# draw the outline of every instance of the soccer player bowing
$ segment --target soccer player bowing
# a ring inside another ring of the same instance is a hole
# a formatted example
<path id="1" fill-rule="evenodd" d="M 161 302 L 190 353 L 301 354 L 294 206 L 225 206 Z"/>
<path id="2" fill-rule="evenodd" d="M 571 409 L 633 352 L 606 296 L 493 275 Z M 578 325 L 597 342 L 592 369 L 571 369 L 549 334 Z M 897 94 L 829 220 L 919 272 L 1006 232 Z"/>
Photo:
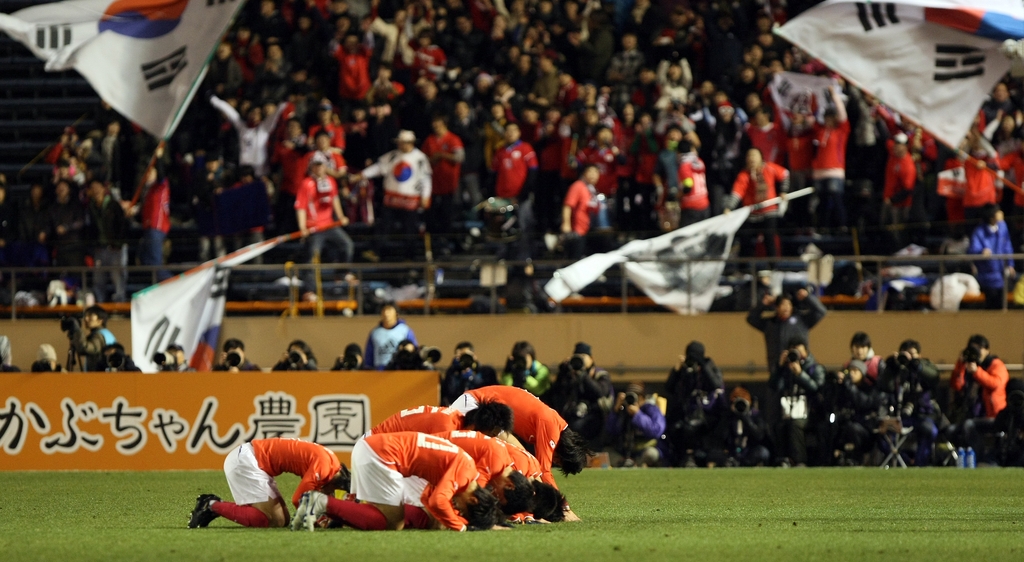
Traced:
<path id="1" fill-rule="evenodd" d="M 188 524 L 188 528 L 207 527 L 216 517 L 223 517 L 246 527 L 283 527 L 289 524 L 289 510 L 277 488 L 274 477 L 286 472 L 300 476 L 301 480 L 292 498 L 292 503 L 297 506 L 304 493 L 314 490 L 333 495 L 334 490 L 348 488 L 349 471 L 341 466 L 335 454 L 321 445 L 295 439 L 274 438 L 253 440 L 233 450 L 225 457 L 224 470 L 234 502 L 226 502 L 212 494 L 202 494 L 197 499 Z"/>
<path id="2" fill-rule="evenodd" d="M 440 437 L 414 432 L 388 434 L 374 434 L 356 442 L 352 452 L 353 474 L 350 491 L 361 501 L 342 501 L 324 493 L 312 491 L 303 496 L 292 523 L 293 530 L 304 527 L 312 532 L 318 519 L 324 515 L 360 530 L 401 530 L 405 524 L 405 504 L 421 503 L 426 512 L 446 528 L 462 532 L 471 527 L 479 529 L 492 528 L 498 522 L 497 497 L 478 483 L 479 474 L 475 461 L 459 447 Z M 410 487 L 405 481 L 413 476 L 423 480 L 423 490 L 418 501 L 406 492 Z"/>

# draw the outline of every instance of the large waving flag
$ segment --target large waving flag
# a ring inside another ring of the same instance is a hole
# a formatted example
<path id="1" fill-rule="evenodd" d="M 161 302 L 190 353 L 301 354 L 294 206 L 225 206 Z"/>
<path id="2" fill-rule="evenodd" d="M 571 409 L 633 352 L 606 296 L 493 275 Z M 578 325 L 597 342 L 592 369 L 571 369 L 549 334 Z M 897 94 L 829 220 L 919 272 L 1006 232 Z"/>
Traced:
<path id="1" fill-rule="evenodd" d="M 167 138 L 172 133 L 206 71 L 207 63 L 214 49 L 245 0 L 69 0 L 25 8 L 10 15 L 0 14 L 0 29 L 22 43 L 46 63 L 47 71 L 60 71 L 73 68 L 86 78 L 100 96 L 119 112 L 159 138 Z"/>
<path id="2" fill-rule="evenodd" d="M 949 146 L 956 147 L 966 134 L 979 108 L 991 90 L 1010 68 L 1010 61 L 1000 50 L 1004 40 L 1024 38 L 1024 6 L 1020 0 L 904 0 L 897 2 L 857 2 L 853 0 L 828 0 L 805 12 L 777 30 L 778 34 L 819 59 L 853 83 L 920 124 Z"/>

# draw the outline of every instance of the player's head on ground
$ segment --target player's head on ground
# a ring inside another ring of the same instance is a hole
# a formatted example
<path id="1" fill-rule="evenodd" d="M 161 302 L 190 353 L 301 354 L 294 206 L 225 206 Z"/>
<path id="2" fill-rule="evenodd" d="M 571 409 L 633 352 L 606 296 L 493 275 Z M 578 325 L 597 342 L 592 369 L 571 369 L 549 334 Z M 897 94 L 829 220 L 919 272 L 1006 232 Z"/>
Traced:
<path id="1" fill-rule="evenodd" d="M 540 481 L 533 481 L 534 496 L 533 501 L 534 504 L 532 513 L 535 519 L 542 519 L 551 522 L 559 522 L 564 520 L 564 514 L 563 507 L 566 503 L 565 496 L 560 493 L 558 489 L 551 485 Z"/>
<path id="2" fill-rule="evenodd" d="M 587 458 L 591 453 L 587 441 L 578 433 L 570 429 L 566 428 L 561 434 L 559 441 L 556 445 L 555 450 L 555 460 L 563 473 L 567 475 L 577 474 L 583 470 L 587 463 Z"/>
<path id="3" fill-rule="evenodd" d="M 470 527 L 481 529 L 489 529 L 498 523 L 500 519 L 500 511 L 497 498 L 490 490 L 481 487 L 474 481 L 453 497 L 453 505 L 462 517 L 466 519 Z"/>
<path id="4" fill-rule="evenodd" d="M 533 512 L 533 504 L 534 490 L 533 485 L 522 473 L 509 469 L 507 474 L 503 474 L 491 480 L 490 486 L 498 499 L 502 512 L 506 515 L 513 515 L 519 513 Z"/>
<path id="5" fill-rule="evenodd" d="M 336 491 L 349 491 L 351 487 L 351 473 L 347 466 L 343 464 L 337 473 L 320 488 L 322 492 L 330 496 Z"/>
<path id="6" fill-rule="evenodd" d="M 477 408 L 465 414 L 463 421 L 463 428 L 473 430 L 491 437 L 495 437 L 503 431 L 511 434 L 514 423 L 513 412 L 510 407 L 502 403 L 490 401 L 492 402 L 480 402 Z"/>

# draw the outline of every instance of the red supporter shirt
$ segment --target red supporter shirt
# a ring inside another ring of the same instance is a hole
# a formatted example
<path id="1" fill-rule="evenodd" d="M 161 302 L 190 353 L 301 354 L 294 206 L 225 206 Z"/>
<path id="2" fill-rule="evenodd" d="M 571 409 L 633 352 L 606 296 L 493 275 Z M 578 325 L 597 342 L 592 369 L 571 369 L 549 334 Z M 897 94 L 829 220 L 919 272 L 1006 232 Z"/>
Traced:
<path id="1" fill-rule="evenodd" d="M 578 180 L 568 187 L 566 196 L 564 200 L 564 206 L 570 207 L 571 211 L 571 223 L 572 231 L 581 236 L 587 235 L 591 222 L 590 215 L 592 211 L 591 206 L 592 199 L 590 189 L 583 180 Z"/>
<path id="2" fill-rule="evenodd" d="M 504 403 L 512 409 L 514 414 L 514 433 L 526 442 L 535 445 L 535 455 L 542 471 L 542 480 L 552 486 L 556 486 L 551 470 L 554 452 L 562 433 L 568 426 L 558 413 L 543 403 L 536 396 L 523 389 L 509 386 L 497 385 L 471 390 L 466 393 L 475 398 L 477 402 L 495 402 Z"/>
<path id="3" fill-rule="evenodd" d="M 1024 183 L 1024 155 L 1018 150 L 1005 156 L 1002 161 L 1001 166 L 1004 170 L 1008 171 L 1013 170 L 1013 178 L 1019 187 Z M 1014 204 L 1017 206 L 1024 206 L 1024 194 L 1020 191 L 1015 191 Z"/>
<path id="4" fill-rule="evenodd" d="M 430 406 L 421 406 L 416 408 L 403 410 L 387 418 L 371 430 L 372 434 L 406 432 L 411 431 L 430 434 L 447 432 L 462 429 L 463 415 L 455 409 Z"/>
<path id="5" fill-rule="evenodd" d="M 458 446 L 473 458 L 480 474 L 478 480 L 479 487 L 486 487 L 492 479 L 502 474 L 505 469 L 513 466 L 513 461 L 504 442 L 474 431 L 467 431 L 457 430 L 435 434 Z"/>
<path id="6" fill-rule="evenodd" d="M 815 171 L 837 169 L 845 170 L 846 150 L 847 141 L 850 134 L 850 124 L 848 120 L 838 124 L 835 128 L 831 129 L 821 125 L 814 125 L 813 139 L 817 142 L 817 150 L 812 162 L 812 167 Z"/>
<path id="7" fill-rule="evenodd" d="M 435 45 L 429 45 L 426 47 L 420 48 L 415 51 L 415 59 L 413 65 L 417 73 L 417 77 L 425 77 L 432 81 L 437 80 L 437 75 L 431 69 L 431 67 L 437 67 L 444 68 L 447 62 L 447 58 L 443 50 L 439 47 Z"/>
<path id="8" fill-rule="evenodd" d="M 339 62 L 339 83 L 338 87 L 340 97 L 350 100 L 364 100 L 371 87 L 371 82 L 369 72 L 370 59 L 372 54 L 371 50 L 364 46 L 360 46 L 356 53 L 349 53 L 340 47 L 335 51 L 334 56 Z"/>
<path id="9" fill-rule="evenodd" d="M 467 523 L 454 509 L 452 502 L 454 496 L 479 478 L 479 473 L 474 460 L 464 451 L 447 440 L 436 436 L 413 432 L 391 433 L 365 437 L 365 442 L 385 465 L 406 477 L 417 476 L 429 482 L 421 498 L 426 511 L 449 529 L 461 531 L 466 529 Z"/>
<path id="10" fill-rule="evenodd" d="M 617 157 L 610 147 L 599 148 L 596 146 L 589 146 L 578 154 L 578 160 L 581 166 L 591 164 L 596 166 L 601 174 L 595 186 L 598 192 L 608 196 L 614 195 L 617 190 L 618 185 L 617 176 Z"/>
<path id="11" fill-rule="evenodd" d="M 786 136 L 781 127 L 777 126 L 776 123 L 769 123 L 766 128 L 761 128 L 752 123 L 748 123 L 745 128 L 745 132 L 749 139 L 753 148 L 757 148 L 762 154 L 764 160 L 770 162 L 781 165 L 784 163 Z"/>
<path id="12" fill-rule="evenodd" d="M 778 185 L 789 176 L 788 170 L 775 164 L 765 162 L 762 167 L 763 183 L 755 182 L 747 169 L 742 170 L 736 178 L 733 188 L 733 196 L 739 199 L 742 206 L 749 206 L 778 196 Z M 772 205 L 752 212 L 754 215 L 767 213 L 778 209 L 778 205 Z"/>
<path id="13" fill-rule="evenodd" d="M 529 170 L 538 168 L 538 163 L 536 154 L 530 145 L 522 141 L 518 141 L 512 145 L 501 148 L 496 151 L 492 160 L 492 166 L 497 175 L 495 190 L 496 196 L 500 198 L 514 198 L 518 196 L 526 181 Z"/>
<path id="14" fill-rule="evenodd" d="M 890 200 L 900 192 L 906 190 L 913 191 L 917 175 L 915 163 L 908 150 L 901 159 L 890 153 L 886 167 L 885 184 L 883 197 Z M 898 202 L 892 202 L 893 206 L 899 208 L 909 208 L 912 203 L 912 197 L 908 196 Z"/>
<path id="15" fill-rule="evenodd" d="M 811 169 L 814 156 L 813 136 L 810 129 L 800 134 L 790 136 L 787 142 L 787 151 L 789 158 L 789 169 L 796 171 L 805 171 Z"/>
<path id="16" fill-rule="evenodd" d="M 431 161 L 432 171 L 432 194 L 437 195 L 450 195 L 456 192 L 460 178 L 461 164 L 443 159 Z M 430 135 L 424 142 L 421 150 L 432 160 L 433 154 L 442 153 L 452 154 L 463 149 L 463 143 L 457 135 L 448 130 L 444 136 Z"/>
<path id="17" fill-rule="evenodd" d="M 165 234 L 170 230 L 170 214 L 169 210 L 170 196 L 169 181 L 165 179 L 149 187 L 144 200 L 142 210 L 142 228 L 159 230 Z"/>
<path id="18" fill-rule="evenodd" d="M 311 140 L 315 140 L 317 133 L 322 130 L 326 131 L 331 140 L 331 146 L 339 149 L 344 150 L 346 146 L 346 140 L 344 127 L 339 124 L 328 124 L 326 127 L 319 123 L 310 127 L 308 135 Z"/>
<path id="19" fill-rule="evenodd" d="M 270 476 L 275 477 L 283 473 L 290 473 L 300 476 L 301 480 L 292 498 L 293 505 L 297 506 L 303 493 L 314 490 L 319 490 L 340 471 L 340 464 L 336 455 L 322 445 L 291 438 L 274 438 L 270 439 L 256 439 L 251 442 L 256 460 L 260 469 Z"/>
<path id="20" fill-rule="evenodd" d="M 306 176 L 307 156 L 294 149 L 288 149 L 282 144 L 278 144 L 275 151 L 276 160 L 280 163 L 282 168 L 281 189 L 286 192 L 294 197 Z"/>
<path id="21" fill-rule="evenodd" d="M 963 207 L 977 207 L 996 202 L 996 177 L 994 171 L 986 167 L 978 168 L 976 160 L 969 160 L 964 163 L 966 182 L 966 188 L 963 198 Z M 987 158 L 986 165 L 990 162 Z"/>
<path id="22" fill-rule="evenodd" d="M 295 210 L 306 210 L 307 228 L 325 228 L 334 222 L 333 211 L 333 201 L 338 195 L 337 185 L 334 179 L 325 175 L 322 179 L 318 180 L 308 176 L 302 183 L 296 195 Z"/>
<path id="23" fill-rule="evenodd" d="M 680 207 L 687 210 L 702 211 L 709 207 L 709 199 L 706 181 L 706 170 L 703 161 L 695 155 L 684 155 L 678 169 L 679 192 L 680 198 Z M 692 187 L 688 194 L 682 190 L 686 187 Z"/>

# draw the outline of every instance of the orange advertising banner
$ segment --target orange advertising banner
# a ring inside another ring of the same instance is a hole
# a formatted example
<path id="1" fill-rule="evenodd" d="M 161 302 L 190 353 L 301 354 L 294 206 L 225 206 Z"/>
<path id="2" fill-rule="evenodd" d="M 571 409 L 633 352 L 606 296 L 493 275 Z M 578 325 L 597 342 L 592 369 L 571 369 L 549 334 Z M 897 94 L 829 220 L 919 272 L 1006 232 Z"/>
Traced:
<path id="1" fill-rule="evenodd" d="M 187 373 L 3 374 L 0 381 L 0 470 L 141 470 L 222 469 L 224 455 L 246 441 L 257 438 L 292 437 L 318 442 L 336 451 L 342 462 L 349 462 L 351 448 L 357 438 L 395 412 L 425 404 L 434 405 L 439 401 L 439 376 L 435 371 L 390 372 L 362 371 L 357 372 Z"/>

